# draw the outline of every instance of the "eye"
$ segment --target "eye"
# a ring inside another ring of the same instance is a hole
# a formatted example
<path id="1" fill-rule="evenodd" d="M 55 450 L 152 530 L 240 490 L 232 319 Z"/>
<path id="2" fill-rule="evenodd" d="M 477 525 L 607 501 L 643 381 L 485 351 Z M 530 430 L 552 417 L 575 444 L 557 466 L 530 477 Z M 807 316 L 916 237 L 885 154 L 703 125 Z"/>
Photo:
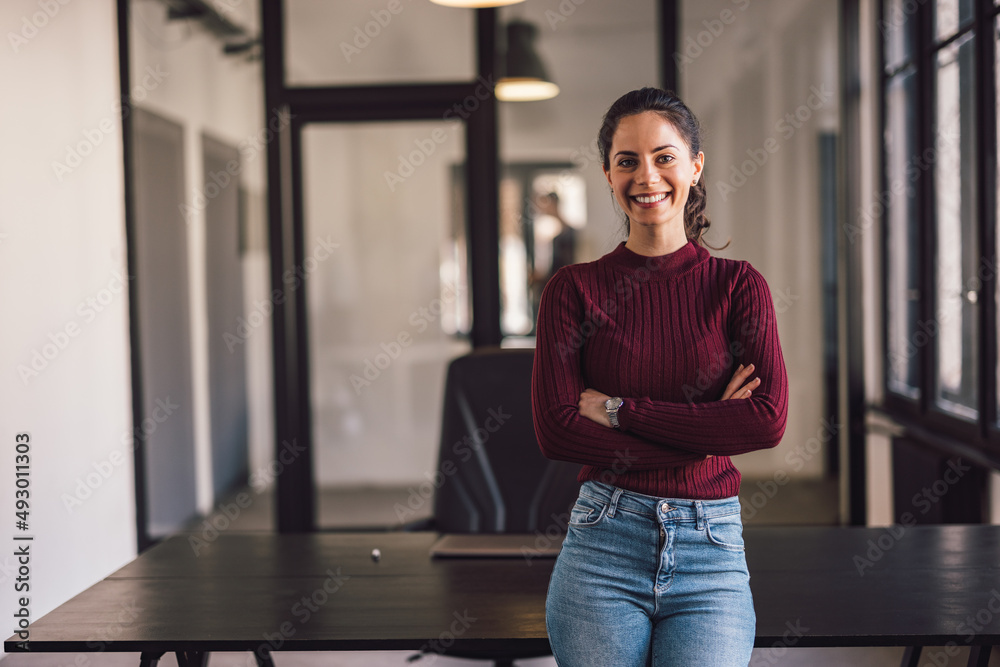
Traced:
<path id="1" fill-rule="evenodd" d="M 664 164 L 667 164 L 675 160 L 675 157 L 669 154 L 664 154 L 657 157 L 658 161 Z"/>
<path id="2" fill-rule="evenodd" d="M 635 160 L 631 158 L 624 158 L 618 162 L 618 167 L 629 168 L 635 165 Z"/>

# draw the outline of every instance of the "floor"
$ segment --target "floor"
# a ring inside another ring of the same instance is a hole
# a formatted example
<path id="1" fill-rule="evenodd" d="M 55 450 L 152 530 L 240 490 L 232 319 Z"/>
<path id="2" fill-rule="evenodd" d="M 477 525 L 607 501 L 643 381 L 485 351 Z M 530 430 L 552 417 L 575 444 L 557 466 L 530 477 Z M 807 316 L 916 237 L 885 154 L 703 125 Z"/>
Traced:
<path id="1" fill-rule="evenodd" d="M 325 529 L 385 529 L 430 516 L 430 503 L 422 499 L 419 488 L 386 489 L 355 488 L 323 491 L 319 497 L 318 524 Z M 835 481 L 806 481 L 775 488 L 767 483 L 744 479 L 741 494 L 746 525 L 783 524 L 788 525 L 833 524 L 837 522 L 837 487 Z M 750 667 L 899 667 L 904 649 L 894 647 L 829 649 L 782 647 L 754 650 Z M 485 667 L 489 663 L 432 655 L 421 656 L 411 651 L 335 653 L 281 652 L 275 656 L 276 667 L 403 667 L 409 665 L 420 667 Z M 273 498 L 270 492 L 246 488 L 220 503 L 215 513 L 207 519 L 192 523 L 188 530 L 196 534 L 235 530 L 243 531 L 272 530 L 274 523 Z M 3 659 L 4 667 L 137 667 L 140 657 L 134 653 L 105 653 L 101 654 L 10 654 Z M 959 667 L 967 664 L 968 647 L 959 648 L 956 655 L 949 655 L 943 648 L 927 647 L 918 667 Z M 212 653 L 209 667 L 257 667 L 250 653 Z M 554 667 L 557 663 L 551 657 L 517 661 L 518 667 Z M 176 659 L 169 654 L 160 661 L 160 667 L 177 667 Z M 1000 667 L 1000 649 L 991 656 L 989 667 Z M 415 507 L 412 513 L 401 509 Z"/>

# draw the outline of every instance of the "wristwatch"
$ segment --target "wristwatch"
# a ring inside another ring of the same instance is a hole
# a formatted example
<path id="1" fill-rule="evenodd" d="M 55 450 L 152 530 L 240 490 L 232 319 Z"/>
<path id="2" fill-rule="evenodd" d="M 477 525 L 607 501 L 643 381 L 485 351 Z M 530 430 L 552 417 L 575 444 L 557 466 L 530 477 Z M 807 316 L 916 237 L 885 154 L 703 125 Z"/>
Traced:
<path id="1" fill-rule="evenodd" d="M 620 397 L 613 397 L 605 401 L 605 406 L 611 426 L 616 429 L 620 429 L 620 425 L 618 419 L 618 411 L 623 404 L 624 400 Z"/>

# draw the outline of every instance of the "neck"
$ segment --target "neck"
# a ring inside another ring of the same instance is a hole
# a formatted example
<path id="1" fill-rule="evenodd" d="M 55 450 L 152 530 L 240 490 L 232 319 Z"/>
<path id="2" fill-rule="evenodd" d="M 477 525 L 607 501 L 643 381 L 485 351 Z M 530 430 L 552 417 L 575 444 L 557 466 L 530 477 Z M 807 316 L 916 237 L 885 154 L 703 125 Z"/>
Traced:
<path id="1" fill-rule="evenodd" d="M 686 245 L 688 241 L 682 227 L 672 225 L 670 228 L 641 226 L 633 223 L 630 228 L 629 236 L 625 244 L 626 248 L 639 255 L 653 257 L 671 254 Z"/>

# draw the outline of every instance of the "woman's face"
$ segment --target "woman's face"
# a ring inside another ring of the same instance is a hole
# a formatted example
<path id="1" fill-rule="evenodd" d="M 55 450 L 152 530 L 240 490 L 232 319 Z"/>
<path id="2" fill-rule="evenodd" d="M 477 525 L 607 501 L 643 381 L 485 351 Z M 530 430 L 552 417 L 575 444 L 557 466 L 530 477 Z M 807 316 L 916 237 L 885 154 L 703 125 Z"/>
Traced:
<path id="1" fill-rule="evenodd" d="M 671 123 L 655 112 L 648 111 L 622 118 L 612 139 L 609 163 L 605 173 L 616 200 L 633 225 L 656 227 L 677 225 L 682 233 L 684 229 L 684 209 L 691 187 L 701 176 L 704 160 L 703 152 L 692 159 L 690 148 Z"/>

